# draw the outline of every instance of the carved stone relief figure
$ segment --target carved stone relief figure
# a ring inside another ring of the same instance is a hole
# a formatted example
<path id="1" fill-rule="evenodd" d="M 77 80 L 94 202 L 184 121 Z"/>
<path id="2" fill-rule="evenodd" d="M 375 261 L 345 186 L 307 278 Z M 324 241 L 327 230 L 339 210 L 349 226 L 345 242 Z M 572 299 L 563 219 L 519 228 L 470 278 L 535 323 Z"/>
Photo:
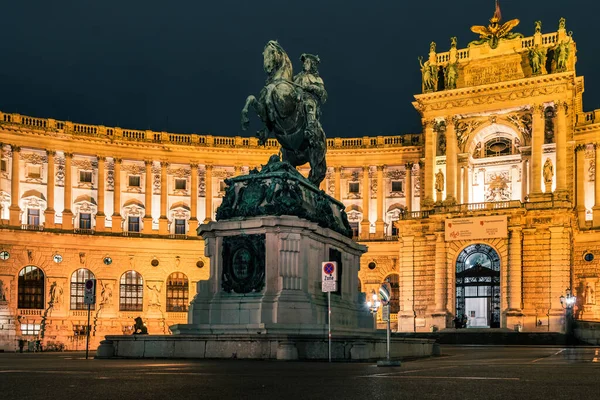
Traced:
<path id="1" fill-rule="evenodd" d="M 444 175 L 440 168 L 435 176 L 435 188 L 437 192 L 443 192 L 444 188 Z"/>
<path id="2" fill-rule="evenodd" d="M 545 57 L 546 57 L 544 49 L 538 45 L 535 46 L 528 49 L 528 53 L 529 63 L 532 70 L 532 75 L 535 76 L 542 74 L 543 70 L 543 65 L 545 65 Z"/>
<path id="3" fill-rule="evenodd" d="M 457 85 L 458 75 L 458 67 L 457 63 L 451 63 L 453 64 L 449 64 L 444 68 L 445 78 L 445 88 L 450 90 L 452 89 L 456 89 Z"/>
<path id="4" fill-rule="evenodd" d="M 61 285 L 56 282 L 58 281 L 55 281 L 51 284 L 50 289 L 50 305 L 51 303 L 53 309 L 58 310 L 61 308 L 63 300 L 63 289 Z"/>
<path id="5" fill-rule="evenodd" d="M 594 305 L 596 304 L 595 295 L 595 291 L 593 287 L 593 284 L 587 283 L 584 294 L 585 296 L 585 304 L 588 305 Z"/>
<path id="6" fill-rule="evenodd" d="M 151 307 L 156 307 L 160 308 L 161 304 L 160 300 L 161 286 L 160 282 L 152 282 L 150 287 L 150 284 L 146 285 L 149 290 L 149 298 L 148 305 Z"/>
<path id="7" fill-rule="evenodd" d="M 547 158 L 544 164 L 543 171 L 544 182 L 547 184 L 551 184 L 553 179 L 554 173 L 552 161 L 548 158 Z"/>

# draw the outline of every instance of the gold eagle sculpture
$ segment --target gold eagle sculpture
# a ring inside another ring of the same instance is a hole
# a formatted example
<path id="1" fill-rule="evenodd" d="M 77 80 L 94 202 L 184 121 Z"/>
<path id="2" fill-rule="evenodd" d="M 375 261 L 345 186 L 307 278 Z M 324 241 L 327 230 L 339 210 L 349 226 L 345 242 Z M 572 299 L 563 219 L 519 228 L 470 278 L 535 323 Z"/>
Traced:
<path id="1" fill-rule="evenodd" d="M 480 35 L 480 39 L 469 43 L 478 45 L 480 44 L 489 43 L 490 47 L 493 49 L 497 48 L 500 39 L 513 39 L 519 37 L 523 37 L 523 35 L 519 33 L 509 32 L 521 22 L 517 19 L 513 19 L 501 24 L 501 19 L 502 19 L 499 1 L 496 0 L 496 7 L 494 15 L 490 20 L 490 25 L 486 27 L 484 26 L 472 26 L 471 31 Z"/>

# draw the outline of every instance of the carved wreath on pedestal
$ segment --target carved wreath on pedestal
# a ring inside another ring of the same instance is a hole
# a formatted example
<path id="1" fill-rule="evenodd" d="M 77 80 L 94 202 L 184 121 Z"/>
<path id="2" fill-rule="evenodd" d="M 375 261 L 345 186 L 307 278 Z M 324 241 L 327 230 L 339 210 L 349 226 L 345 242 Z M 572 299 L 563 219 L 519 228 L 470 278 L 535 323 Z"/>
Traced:
<path id="1" fill-rule="evenodd" d="M 223 290 L 227 292 L 243 293 L 259 292 L 264 288 L 265 282 L 265 234 L 258 234 L 256 235 L 242 235 L 227 237 L 223 237 L 222 256 L 223 260 L 222 283 Z"/>

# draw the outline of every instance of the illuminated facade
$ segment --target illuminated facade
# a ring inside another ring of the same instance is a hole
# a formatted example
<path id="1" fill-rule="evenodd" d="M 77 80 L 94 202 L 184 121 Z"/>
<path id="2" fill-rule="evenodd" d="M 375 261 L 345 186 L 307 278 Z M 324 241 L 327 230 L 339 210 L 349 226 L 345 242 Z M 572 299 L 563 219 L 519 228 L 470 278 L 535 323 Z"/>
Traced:
<path id="1" fill-rule="evenodd" d="M 600 272 L 600 173 L 595 167 L 600 158 L 600 111 L 584 113 L 582 104 L 583 78 L 575 75 L 576 45 L 562 23 L 557 32 L 489 41 L 457 50 L 453 41 L 449 52 L 437 53 L 434 45 L 424 67 L 436 72 L 433 81 L 424 81 L 424 93 L 415 96 L 414 105 L 423 117 L 424 133 L 328 140 L 328 174 L 321 188 L 344 202 L 357 239 L 370 248 L 362 259 L 359 277 L 362 291 L 370 295 L 388 277 L 394 292 L 392 323 L 399 331 L 428 331 L 451 326 L 454 316 L 467 314 L 469 326 L 513 328 L 516 324 L 528 331 L 563 331 L 564 313 L 559 300 L 569 286 L 577 296 L 576 318 L 600 319 L 600 307 L 594 298 Z M 275 140 L 260 148 L 255 138 L 225 137 L 121 129 L 0 113 L 1 164 L 0 169 L 0 349 L 15 349 L 18 339 L 42 338 L 46 346 L 63 344 L 70 350 L 84 347 L 87 310 L 83 302 L 83 284 L 88 277 L 97 279 L 97 302 L 91 314 L 92 348 L 107 334 L 131 333 L 134 318 L 141 315 L 151 333 L 168 333 L 168 325 L 187 322 L 187 305 L 196 291 L 196 282 L 209 278 L 203 243 L 194 233 L 199 223 L 213 219 L 224 190 L 224 179 L 261 166 L 278 149 Z M 475 239 L 448 236 L 451 223 L 468 217 L 478 223 L 487 219 L 506 221 L 498 230 Z M 541 65 L 531 66 L 532 49 L 542 49 L 547 60 Z M 566 62 L 557 67 L 559 45 L 568 48 Z"/>

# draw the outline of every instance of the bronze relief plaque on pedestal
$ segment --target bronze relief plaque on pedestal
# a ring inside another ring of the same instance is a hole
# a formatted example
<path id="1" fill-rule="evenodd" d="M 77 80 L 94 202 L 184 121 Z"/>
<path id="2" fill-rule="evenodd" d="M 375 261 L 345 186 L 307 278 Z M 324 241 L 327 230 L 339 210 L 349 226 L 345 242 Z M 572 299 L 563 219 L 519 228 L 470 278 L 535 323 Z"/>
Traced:
<path id="1" fill-rule="evenodd" d="M 223 290 L 229 293 L 233 292 L 242 294 L 255 292 L 259 292 L 264 288 L 265 282 L 265 234 L 257 234 L 255 235 L 244 235 L 223 237 L 222 255 L 223 261 L 222 284 Z"/>

